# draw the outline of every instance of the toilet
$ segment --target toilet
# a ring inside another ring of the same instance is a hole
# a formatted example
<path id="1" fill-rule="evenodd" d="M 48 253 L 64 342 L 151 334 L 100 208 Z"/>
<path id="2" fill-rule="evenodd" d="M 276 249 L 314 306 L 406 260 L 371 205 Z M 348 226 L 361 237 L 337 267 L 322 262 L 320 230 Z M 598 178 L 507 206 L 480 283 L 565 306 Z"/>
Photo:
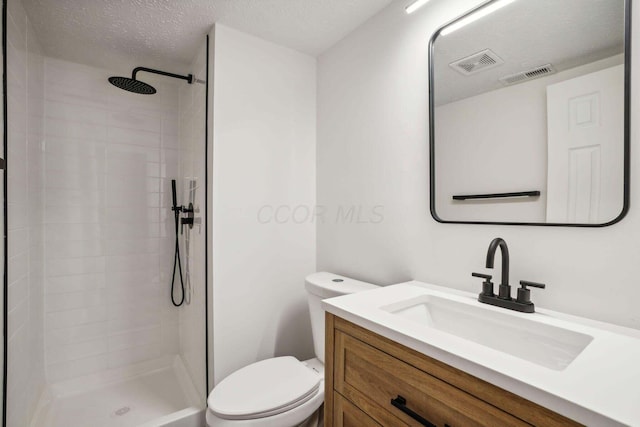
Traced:
<path id="1" fill-rule="evenodd" d="M 240 369 L 221 381 L 211 392 L 207 401 L 206 421 L 209 427 L 295 427 L 306 423 L 318 410 L 324 401 L 324 328 L 325 314 L 320 302 L 324 299 L 377 288 L 376 285 L 325 272 L 319 272 L 306 276 L 305 287 L 307 291 L 314 347 L 316 358 L 300 361 L 293 356 L 277 357 L 260 361 Z"/>

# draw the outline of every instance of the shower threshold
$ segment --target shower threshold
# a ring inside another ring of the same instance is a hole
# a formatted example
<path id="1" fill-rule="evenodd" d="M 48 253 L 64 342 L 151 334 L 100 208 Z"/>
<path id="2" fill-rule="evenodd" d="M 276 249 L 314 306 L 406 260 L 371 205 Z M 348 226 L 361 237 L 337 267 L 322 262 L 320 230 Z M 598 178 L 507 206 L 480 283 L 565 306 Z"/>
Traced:
<path id="1" fill-rule="evenodd" d="M 199 427 L 204 424 L 204 400 L 199 397 L 179 355 L 168 359 L 160 359 L 81 378 L 50 385 L 41 398 L 31 427 L 158 427 L 162 426 Z"/>

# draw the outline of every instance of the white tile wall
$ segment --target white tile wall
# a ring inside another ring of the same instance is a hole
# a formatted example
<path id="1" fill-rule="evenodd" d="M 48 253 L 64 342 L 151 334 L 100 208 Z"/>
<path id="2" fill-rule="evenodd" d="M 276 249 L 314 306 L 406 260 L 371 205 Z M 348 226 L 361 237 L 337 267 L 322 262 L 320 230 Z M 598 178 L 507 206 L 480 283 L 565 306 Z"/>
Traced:
<path id="1" fill-rule="evenodd" d="M 8 5 L 7 33 L 8 37 L 8 55 L 7 60 L 9 137 L 7 158 L 9 214 L 8 218 L 9 258 L 8 338 L 9 363 L 8 382 L 8 426 L 24 426 L 28 424 L 45 383 L 44 364 L 43 301 L 44 264 L 43 259 L 43 204 L 44 196 L 42 183 L 43 161 L 42 155 L 44 95 L 44 60 L 30 24 L 19 1 L 11 1 Z"/>
<path id="2" fill-rule="evenodd" d="M 109 71 L 46 57 L 45 64 L 45 205 L 44 228 L 45 265 L 45 333 L 47 378 L 51 383 L 164 356 L 178 353 L 178 311 L 171 305 L 169 297 L 173 247 L 173 223 L 170 214 L 170 180 L 178 176 L 179 158 L 176 124 L 178 113 L 178 91 L 173 82 L 143 76 L 158 89 L 158 94 L 150 96 L 132 94 L 111 86 L 106 79 L 112 75 L 126 75 L 130 70 Z"/>
<path id="3" fill-rule="evenodd" d="M 202 396 L 206 396 L 205 343 L 205 288 L 206 284 L 205 269 L 205 229 L 204 225 L 205 195 L 205 176 L 206 160 L 205 155 L 206 97 L 206 42 L 204 41 L 191 67 L 196 80 L 194 84 L 181 86 L 179 94 L 180 106 L 179 121 L 167 118 L 163 129 L 173 135 L 180 134 L 180 203 L 186 205 L 192 200 L 200 222 L 187 232 L 182 240 L 181 254 L 185 267 L 185 278 L 188 274 L 188 290 L 187 303 L 181 307 L 179 320 L 180 354 L 195 386 Z M 190 182 L 195 182 L 193 198 L 190 199 Z M 187 258 L 187 243 L 189 257 Z"/>

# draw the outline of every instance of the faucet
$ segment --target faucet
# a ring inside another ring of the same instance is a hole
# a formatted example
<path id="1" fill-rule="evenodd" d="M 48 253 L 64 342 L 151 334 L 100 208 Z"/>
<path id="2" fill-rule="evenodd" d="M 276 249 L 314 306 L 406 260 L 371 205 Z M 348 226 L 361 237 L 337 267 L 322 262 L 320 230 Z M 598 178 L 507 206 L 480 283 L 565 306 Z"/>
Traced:
<path id="1" fill-rule="evenodd" d="M 491 281 L 492 275 L 477 273 L 472 273 L 472 277 L 479 277 L 484 279 L 482 291 L 478 297 L 478 301 L 484 303 L 509 309 L 527 313 L 532 313 L 536 310 L 533 303 L 530 299 L 530 291 L 527 287 L 545 288 L 544 284 L 526 281 L 520 281 L 521 288 L 518 290 L 516 299 L 511 298 L 511 288 L 509 284 L 509 254 L 507 245 L 504 239 L 500 238 L 496 238 L 491 241 L 488 249 L 486 259 L 486 268 L 493 268 L 497 249 L 500 248 L 502 265 L 501 278 L 498 295 L 493 294 L 493 284 Z"/>
<path id="2" fill-rule="evenodd" d="M 505 240 L 499 237 L 492 240 L 487 251 L 486 262 L 486 268 L 494 268 L 494 263 L 496 251 L 499 246 L 501 253 L 502 270 L 501 273 L 501 280 L 498 297 L 502 299 L 511 299 L 509 281 L 509 251 Z"/>

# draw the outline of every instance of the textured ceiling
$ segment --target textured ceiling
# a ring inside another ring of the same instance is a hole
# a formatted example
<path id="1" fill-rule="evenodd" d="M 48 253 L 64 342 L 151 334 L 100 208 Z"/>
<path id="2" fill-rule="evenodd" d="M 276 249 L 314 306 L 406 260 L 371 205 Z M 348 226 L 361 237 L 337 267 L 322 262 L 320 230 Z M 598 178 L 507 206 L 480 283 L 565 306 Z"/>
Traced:
<path id="1" fill-rule="evenodd" d="M 498 79 L 502 77 L 551 63 L 557 72 L 622 53 L 624 45 L 624 0 L 539 0 L 533 1 L 519 0 L 448 35 L 438 37 L 434 46 L 434 75 L 436 86 L 436 106 L 504 87 Z M 505 63 L 469 76 L 465 76 L 449 67 L 450 63 L 488 48 L 496 53 Z"/>
<path id="2" fill-rule="evenodd" d="M 47 55 L 68 60 L 112 69 L 142 65 L 184 72 L 204 37 L 216 22 L 314 56 L 331 46 L 394 0 L 22 0 L 43 49 Z"/>

